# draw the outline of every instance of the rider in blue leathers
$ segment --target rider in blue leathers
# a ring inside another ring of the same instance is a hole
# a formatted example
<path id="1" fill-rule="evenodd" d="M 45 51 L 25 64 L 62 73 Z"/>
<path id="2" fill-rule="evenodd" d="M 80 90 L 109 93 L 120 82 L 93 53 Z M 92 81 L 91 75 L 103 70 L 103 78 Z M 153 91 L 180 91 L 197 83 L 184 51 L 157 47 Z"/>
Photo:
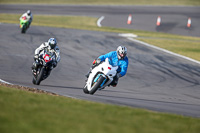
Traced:
<path id="1" fill-rule="evenodd" d="M 99 56 L 97 59 L 93 61 L 93 66 L 92 68 L 96 67 L 98 65 L 103 61 L 105 61 L 106 58 L 109 58 L 112 64 L 114 64 L 118 65 L 118 68 L 117 73 L 110 85 L 113 85 L 111 86 L 116 87 L 119 78 L 124 76 L 126 74 L 128 67 L 128 57 L 126 56 L 127 54 L 127 48 L 123 46 L 119 46 L 116 51 L 112 51 L 104 55 Z M 87 77 L 89 76 L 89 72 L 86 76 Z"/>

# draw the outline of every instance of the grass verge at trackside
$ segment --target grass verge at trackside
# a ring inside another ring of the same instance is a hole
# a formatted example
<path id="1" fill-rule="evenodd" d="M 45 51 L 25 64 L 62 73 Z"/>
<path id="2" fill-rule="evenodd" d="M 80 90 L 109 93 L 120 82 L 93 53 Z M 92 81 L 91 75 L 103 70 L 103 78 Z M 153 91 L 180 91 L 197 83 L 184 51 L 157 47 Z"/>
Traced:
<path id="1" fill-rule="evenodd" d="M 13 88 L 9 86 L 0 86 L 0 132 L 3 133 L 64 133 L 62 132 L 71 133 L 198 133 L 200 130 L 200 119 L 187 117 L 176 115 L 161 113 L 152 112 L 145 110 L 126 107 L 117 106 L 113 105 L 109 105 L 74 99 L 64 97 L 60 96 L 54 96 L 41 93 L 34 93 Z"/>
<path id="2" fill-rule="evenodd" d="M 142 31 L 125 29 L 120 29 L 107 27 L 103 27 L 99 28 L 96 24 L 97 18 L 88 17 L 72 16 L 50 16 L 38 15 L 34 15 L 34 17 L 32 25 L 43 26 L 57 27 L 66 28 L 80 29 L 87 30 L 92 30 L 109 32 L 126 33 L 131 33 L 139 35 L 139 36 L 138 40 L 141 40 L 148 43 L 168 50 L 177 53 L 194 59 L 200 61 L 200 38 L 198 37 L 192 37 L 175 35 L 163 33 L 153 32 Z M 0 22 L 7 23 L 14 23 L 19 24 L 19 19 L 20 15 L 12 14 L 0 14 Z"/>
<path id="3" fill-rule="evenodd" d="M 198 0 L 1 0 L 0 3 L 5 3 L 10 4 L 8 3 L 18 4 L 22 4 L 20 3 L 27 4 L 78 4 L 101 5 L 188 5 L 186 6 L 191 5 L 197 6 L 200 5 L 200 1 Z"/>

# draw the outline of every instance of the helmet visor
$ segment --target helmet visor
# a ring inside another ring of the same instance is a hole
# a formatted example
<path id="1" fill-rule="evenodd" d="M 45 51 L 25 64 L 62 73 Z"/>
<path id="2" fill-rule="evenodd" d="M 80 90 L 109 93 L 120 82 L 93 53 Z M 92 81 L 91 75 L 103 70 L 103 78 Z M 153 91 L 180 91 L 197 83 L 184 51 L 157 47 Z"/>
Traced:
<path id="1" fill-rule="evenodd" d="M 119 53 L 120 57 L 124 58 L 126 55 L 125 53 Z"/>
<path id="2" fill-rule="evenodd" d="M 50 42 L 49 46 L 50 44 L 51 49 L 54 49 L 56 45 L 55 44 L 51 44 Z"/>

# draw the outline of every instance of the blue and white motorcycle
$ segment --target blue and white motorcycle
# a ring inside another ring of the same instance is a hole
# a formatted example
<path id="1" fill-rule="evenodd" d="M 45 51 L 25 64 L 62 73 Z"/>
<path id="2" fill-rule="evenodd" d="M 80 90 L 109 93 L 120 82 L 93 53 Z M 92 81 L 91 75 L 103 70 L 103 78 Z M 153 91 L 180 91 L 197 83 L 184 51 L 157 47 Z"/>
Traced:
<path id="1" fill-rule="evenodd" d="M 104 62 L 100 63 L 99 65 L 92 69 L 90 74 L 83 89 L 84 93 L 93 95 L 97 90 L 99 90 L 103 89 L 107 86 L 112 82 L 114 77 L 117 73 L 118 66 L 118 62 L 114 64 L 112 63 L 111 63 L 110 59 L 106 58 Z"/>

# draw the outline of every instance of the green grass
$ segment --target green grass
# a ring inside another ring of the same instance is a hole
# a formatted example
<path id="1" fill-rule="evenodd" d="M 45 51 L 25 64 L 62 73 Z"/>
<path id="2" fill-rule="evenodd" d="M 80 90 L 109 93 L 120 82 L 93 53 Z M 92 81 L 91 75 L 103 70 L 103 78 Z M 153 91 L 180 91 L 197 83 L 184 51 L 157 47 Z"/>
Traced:
<path id="1" fill-rule="evenodd" d="M 200 119 L 169 114 L 162 113 L 152 112 L 146 110 L 110 105 L 103 104 L 80 100 L 68 98 L 60 96 L 53 96 L 41 93 L 39 94 L 13 88 L 2 86 L 0 86 L 0 133 L 61 133 L 65 132 L 74 133 L 140 133 L 197 133 L 200 131 Z"/>
<path id="2" fill-rule="evenodd" d="M 149 39 L 139 39 L 144 42 L 148 42 L 150 44 L 166 49 L 175 53 L 189 57 L 196 60 L 200 61 L 200 43 L 199 41 L 197 42 L 194 41 L 188 42 L 184 40 L 175 40 L 177 41 L 165 39 L 159 40 L 160 39 L 155 40 Z"/>
<path id="3" fill-rule="evenodd" d="M 96 23 L 97 19 L 97 18 L 78 16 L 52 16 L 38 15 L 34 15 L 32 25 L 41 26 L 57 27 L 66 28 L 80 29 L 87 30 L 91 30 L 108 32 L 127 33 L 131 33 L 136 34 L 140 37 L 137 39 L 148 43 L 157 46 L 171 51 L 191 58 L 200 61 L 200 38 L 198 37 L 193 37 L 176 35 L 163 33 L 153 32 L 135 30 L 106 27 L 97 27 Z M 20 15 L 14 14 L 0 14 L 0 22 L 7 23 L 13 23 L 18 24 Z"/>
<path id="4" fill-rule="evenodd" d="M 9 3 L 16 4 L 22 4 L 20 3 L 27 4 L 82 4 L 103 5 L 192 5 L 196 6 L 200 5 L 200 1 L 198 0 L 1 0 L 0 3 L 4 3 L 11 4 Z"/>
<path id="5" fill-rule="evenodd" d="M 58 16 L 38 15 L 34 15 L 33 17 L 33 21 L 31 25 L 42 26 L 56 27 L 67 28 L 85 29 L 93 28 L 97 28 L 96 24 L 97 18 L 88 17 L 80 16 Z M 21 15 L 13 14 L 0 14 L 0 22 L 6 23 L 10 23 L 19 24 L 19 19 Z"/>

